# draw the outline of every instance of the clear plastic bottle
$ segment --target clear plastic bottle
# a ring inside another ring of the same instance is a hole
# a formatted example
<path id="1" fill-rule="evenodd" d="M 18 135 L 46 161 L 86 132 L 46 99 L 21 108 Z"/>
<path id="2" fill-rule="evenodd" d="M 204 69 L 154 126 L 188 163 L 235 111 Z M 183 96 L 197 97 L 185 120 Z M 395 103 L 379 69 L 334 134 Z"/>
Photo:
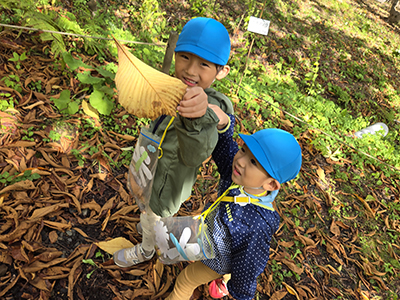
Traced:
<path id="1" fill-rule="evenodd" d="M 379 122 L 378 122 L 361 130 L 356 132 L 355 135 L 357 138 L 361 138 L 364 134 L 368 133 L 372 134 L 376 134 L 378 132 L 383 130 L 384 131 L 383 136 L 385 136 L 387 135 L 389 130 L 387 125 L 385 123 Z"/>

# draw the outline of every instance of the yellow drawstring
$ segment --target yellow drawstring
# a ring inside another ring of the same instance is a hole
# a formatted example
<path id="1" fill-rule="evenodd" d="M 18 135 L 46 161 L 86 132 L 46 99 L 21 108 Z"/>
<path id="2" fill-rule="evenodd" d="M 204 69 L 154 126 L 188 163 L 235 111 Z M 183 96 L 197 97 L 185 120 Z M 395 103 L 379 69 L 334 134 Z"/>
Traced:
<path id="1" fill-rule="evenodd" d="M 168 129 L 172 123 L 174 121 L 175 117 L 171 117 L 171 118 L 163 134 L 159 144 L 158 149 L 160 150 L 160 154 L 158 158 L 159 160 L 163 155 L 163 151 L 161 147 L 161 143 L 162 144 L 165 137 L 166 133 Z"/>

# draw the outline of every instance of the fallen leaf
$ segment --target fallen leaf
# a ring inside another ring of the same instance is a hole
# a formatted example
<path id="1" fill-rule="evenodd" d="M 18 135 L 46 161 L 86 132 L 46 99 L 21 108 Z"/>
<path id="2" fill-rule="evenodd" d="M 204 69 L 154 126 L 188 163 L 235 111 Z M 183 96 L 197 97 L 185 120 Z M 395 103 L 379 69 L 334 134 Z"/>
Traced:
<path id="1" fill-rule="evenodd" d="M 82 100 L 82 108 L 85 113 L 86 114 L 91 117 L 96 118 L 94 119 L 99 119 L 98 111 L 90 105 L 91 104 L 84 100 Z"/>
<path id="2" fill-rule="evenodd" d="M 157 259 L 155 264 L 154 265 L 153 273 L 154 278 L 153 279 L 156 292 L 160 291 L 159 290 L 160 285 L 162 276 L 163 274 L 164 269 L 164 265 L 161 263 L 159 259 Z"/>
<path id="3" fill-rule="evenodd" d="M 114 254 L 116 251 L 127 248 L 130 248 L 134 246 L 130 241 L 122 237 L 120 237 L 107 241 L 99 242 L 95 243 L 98 247 L 110 254 Z"/>
<path id="4" fill-rule="evenodd" d="M 299 296 L 295 289 L 294 289 L 289 285 L 284 282 L 282 282 L 282 283 L 286 288 L 290 294 L 295 295 L 297 300 L 300 300 Z"/>
<path id="5" fill-rule="evenodd" d="M 31 180 L 25 180 L 23 181 L 17 182 L 13 184 L 6 187 L 0 191 L 0 195 L 1 194 L 11 191 L 21 191 L 26 190 L 35 189 L 35 187 Z"/>
<path id="6" fill-rule="evenodd" d="M 55 231 L 51 231 L 49 234 L 49 239 L 52 244 L 53 244 L 57 241 L 58 237 L 57 232 Z"/>
<path id="7" fill-rule="evenodd" d="M 114 38 L 116 44 L 118 49 L 118 70 L 115 78 L 115 82 L 118 90 L 118 98 L 121 105 L 130 113 L 138 117 L 145 118 L 156 119 L 158 116 L 165 115 L 175 116 L 177 107 L 188 87 L 178 79 L 165 74 L 149 66 L 141 61 L 132 54 Z"/>

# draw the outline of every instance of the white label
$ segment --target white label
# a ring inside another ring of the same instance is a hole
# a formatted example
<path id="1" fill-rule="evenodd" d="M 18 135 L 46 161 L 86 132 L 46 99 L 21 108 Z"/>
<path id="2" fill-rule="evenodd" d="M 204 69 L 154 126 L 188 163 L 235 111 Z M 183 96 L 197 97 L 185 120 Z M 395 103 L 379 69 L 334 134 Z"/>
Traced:
<path id="1" fill-rule="evenodd" d="M 259 18 L 258 18 L 251 16 L 249 22 L 248 27 L 248 31 L 264 35 L 267 35 L 268 33 L 270 22 L 270 21 Z"/>

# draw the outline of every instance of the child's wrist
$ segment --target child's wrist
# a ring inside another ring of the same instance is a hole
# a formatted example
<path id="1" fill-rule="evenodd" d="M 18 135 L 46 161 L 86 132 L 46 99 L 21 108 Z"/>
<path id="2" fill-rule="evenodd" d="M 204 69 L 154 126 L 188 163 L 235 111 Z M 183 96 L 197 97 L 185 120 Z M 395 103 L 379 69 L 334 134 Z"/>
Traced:
<path id="1" fill-rule="evenodd" d="M 225 132 L 229 129 L 231 122 L 230 118 L 226 115 L 226 121 L 228 122 L 219 123 L 217 126 L 218 133 L 223 133 Z"/>

